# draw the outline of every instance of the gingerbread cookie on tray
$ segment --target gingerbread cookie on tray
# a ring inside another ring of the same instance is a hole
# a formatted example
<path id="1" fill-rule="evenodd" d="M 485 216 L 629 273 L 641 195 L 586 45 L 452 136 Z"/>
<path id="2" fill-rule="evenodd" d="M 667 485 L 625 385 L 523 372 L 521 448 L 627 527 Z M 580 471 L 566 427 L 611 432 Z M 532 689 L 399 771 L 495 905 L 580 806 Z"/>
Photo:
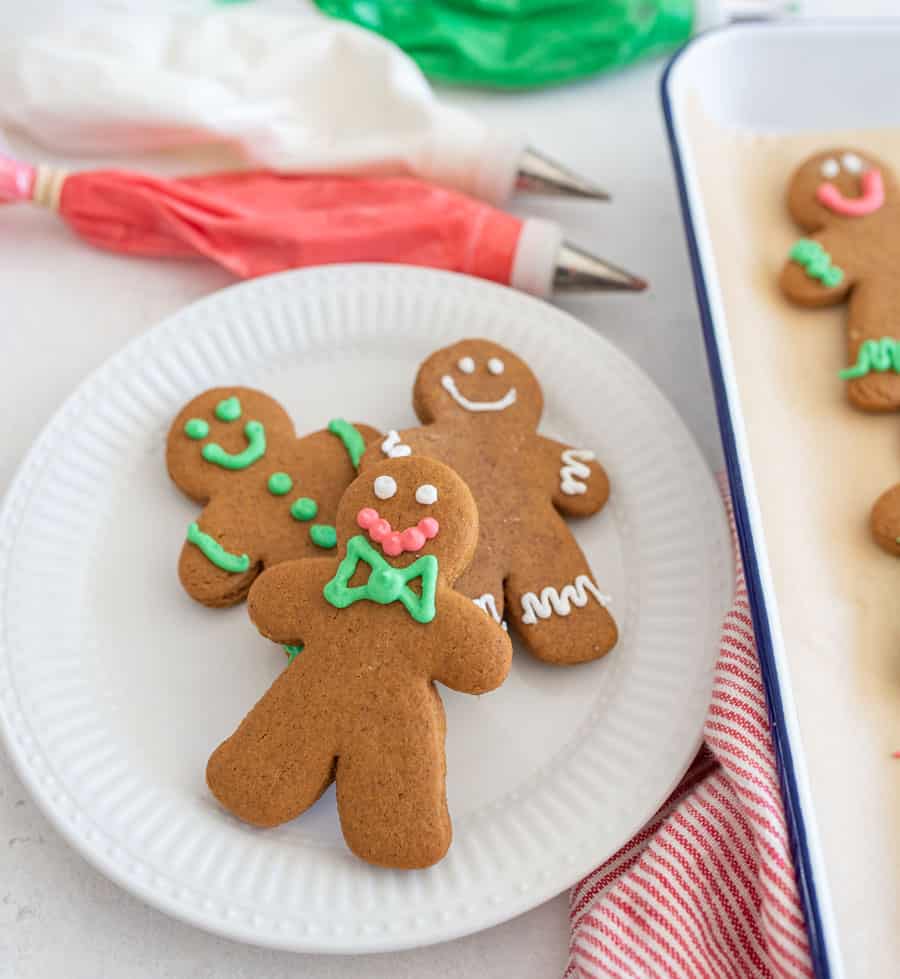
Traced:
<path id="1" fill-rule="evenodd" d="M 433 353 L 420 368 L 414 386 L 413 405 L 423 427 L 392 433 L 368 447 L 361 466 L 366 473 L 382 464 L 385 457 L 429 456 L 454 468 L 468 484 L 478 505 L 481 533 L 472 565 L 456 585 L 498 623 L 506 616 L 527 647 L 537 658 L 553 664 L 574 664 L 602 657 L 617 641 L 617 626 L 607 607 L 608 603 L 563 516 L 582 517 L 598 512 L 608 500 L 608 477 L 589 449 L 572 447 L 537 434 L 544 401 L 538 381 L 527 364 L 506 348 L 486 340 L 472 338 Z"/>
<path id="2" fill-rule="evenodd" d="M 847 333 L 848 347 L 847 365 L 838 375 L 847 383 L 848 398 L 858 408 L 875 413 L 900 409 L 900 232 L 900 189 L 890 169 L 870 154 L 847 148 L 835 148 L 815 154 L 796 170 L 788 187 L 787 202 L 792 218 L 808 234 L 793 245 L 780 277 L 780 288 L 789 299 L 803 306 L 820 307 L 848 301 Z"/>
<path id="3" fill-rule="evenodd" d="M 188 496 L 206 507 L 189 526 L 179 562 L 179 577 L 189 596 L 210 607 L 226 607 L 242 601 L 261 569 L 291 559 L 320 553 L 335 548 L 334 518 L 340 496 L 354 478 L 366 443 L 379 434 L 371 427 L 335 418 L 326 429 L 298 439 L 291 418 L 275 400 L 260 391 L 242 387 L 209 389 L 188 403 L 174 420 L 168 435 L 166 461 L 171 480 Z"/>
<path id="4" fill-rule="evenodd" d="M 383 460 L 353 482 L 341 500 L 337 517 L 338 548 L 335 556 L 289 561 L 265 571 L 250 588 L 248 609 L 260 633 L 277 642 L 304 647 L 235 731 L 211 756 L 206 772 L 209 788 L 224 807 L 250 824 L 269 828 L 294 818 L 314 803 L 334 778 L 342 832 L 350 849 L 367 862 L 397 868 L 427 867 L 443 857 L 451 842 L 451 827 L 445 792 L 445 716 L 434 680 L 464 693 L 481 694 L 500 686 L 508 673 L 512 649 L 507 634 L 452 587 L 476 550 L 479 517 L 471 493 L 454 471 L 432 459 Z"/>

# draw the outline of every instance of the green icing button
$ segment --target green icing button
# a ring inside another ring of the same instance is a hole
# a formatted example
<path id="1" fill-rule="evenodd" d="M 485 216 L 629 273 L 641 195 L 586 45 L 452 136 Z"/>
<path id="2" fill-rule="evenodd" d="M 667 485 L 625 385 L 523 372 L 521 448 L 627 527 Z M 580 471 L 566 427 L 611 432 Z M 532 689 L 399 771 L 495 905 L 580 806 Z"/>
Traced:
<path id="1" fill-rule="evenodd" d="M 205 438 L 209 433 L 209 425 L 205 420 L 198 418 L 191 418 L 186 423 L 184 427 L 184 431 L 188 438 L 195 440 L 199 440 Z"/>
<path id="2" fill-rule="evenodd" d="M 276 472 L 269 477 L 268 484 L 268 489 L 271 494 L 277 496 L 282 496 L 288 493 L 293 487 L 293 482 L 291 478 L 287 473 L 281 472 Z"/>
<path id="3" fill-rule="evenodd" d="M 314 518 L 318 512 L 318 508 L 315 501 L 306 497 L 300 497 L 292 503 L 290 510 L 291 516 L 298 521 L 308 521 Z"/>
<path id="4" fill-rule="evenodd" d="M 316 546 L 326 549 L 330 549 L 335 547 L 337 542 L 336 531 L 334 527 L 330 525 L 320 524 L 313 524 L 310 529 L 310 538 Z"/>
<path id="5" fill-rule="evenodd" d="M 231 422 L 241 417 L 242 411 L 240 400 L 234 395 L 219 402 L 215 409 L 215 415 L 217 419 L 227 422 Z"/>

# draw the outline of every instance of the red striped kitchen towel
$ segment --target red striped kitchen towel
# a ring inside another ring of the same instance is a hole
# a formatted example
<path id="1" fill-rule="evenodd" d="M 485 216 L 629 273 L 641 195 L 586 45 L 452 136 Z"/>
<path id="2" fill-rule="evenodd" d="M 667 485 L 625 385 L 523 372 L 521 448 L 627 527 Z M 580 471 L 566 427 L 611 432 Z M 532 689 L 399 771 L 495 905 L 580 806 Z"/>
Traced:
<path id="1" fill-rule="evenodd" d="M 806 932 L 793 867 L 743 569 L 738 555 L 734 603 L 724 622 L 710 708 L 704 727 L 705 744 L 682 781 L 648 826 L 612 857 L 573 888 L 570 899 L 571 953 L 564 979 L 611 977 L 615 979 L 741 979 L 812 976 Z M 730 497 L 722 479 L 736 554 L 738 554 Z"/>

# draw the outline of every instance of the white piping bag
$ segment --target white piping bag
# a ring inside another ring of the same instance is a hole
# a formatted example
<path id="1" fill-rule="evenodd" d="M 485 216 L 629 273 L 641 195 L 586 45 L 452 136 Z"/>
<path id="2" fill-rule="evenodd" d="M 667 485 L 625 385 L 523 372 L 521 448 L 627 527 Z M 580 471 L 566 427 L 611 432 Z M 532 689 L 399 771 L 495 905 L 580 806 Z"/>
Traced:
<path id="1" fill-rule="evenodd" d="M 497 204 L 517 189 L 607 199 L 605 192 L 526 146 L 523 136 L 493 130 L 469 113 L 440 103 L 414 62 L 391 43 L 367 31 L 300 7 L 290 11 L 246 7 L 220 8 L 200 14 L 179 10 L 147 14 L 106 10 L 102 17 L 79 21 L 47 34 L 0 40 L 0 124 L 21 131 L 42 146 L 63 154 L 89 155 L 135 153 L 222 142 L 236 150 L 248 165 L 284 171 L 415 175 Z"/>

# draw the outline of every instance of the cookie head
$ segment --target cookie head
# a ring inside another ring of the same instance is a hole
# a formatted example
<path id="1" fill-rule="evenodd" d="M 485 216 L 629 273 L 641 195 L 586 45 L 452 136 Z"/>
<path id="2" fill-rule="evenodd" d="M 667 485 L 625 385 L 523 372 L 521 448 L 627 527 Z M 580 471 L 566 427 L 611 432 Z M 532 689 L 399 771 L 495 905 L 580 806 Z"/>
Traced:
<path id="1" fill-rule="evenodd" d="M 342 554 L 350 538 L 360 536 L 394 567 L 407 567 L 424 555 L 434 555 L 438 562 L 438 576 L 448 584 L 452 583 L 469 564 L 474 553 L 478 535 L 478 517 L 475 502 L 466 484 L 452 469 L 432 459 L 413 456 L 386 460 L 370 467 L 352 483 L 341 499 L 337 516 L 338 548 Z"/>
<path id="2" fill-rule="evenodd" d="M 294 426 L 284 409 L 269 396 L 250 388 L 230 387 L 210 389 L 189 402 L 176 417 L 169 432 L 167 443 L 167 465 L 173 481 L 190 497 L 205 503 L 214 495 L 233 484 L 235 475 L 263 466 L 274 445 L 295 437 Z"/>
<path id="3" fill-rule="evenodd" d="M 788 192 L 788 204 L 792 217 L 804 230 L 815 231 L 839 220 L 859 220 L 876 213 L 887 203 L 898 200 L 897 186 L 889 169 L 872 155 L 852 148 L 833 148 L 814 155 L 802 164 L 793 175 Z"/>
<path id="4" fill-rule="evenodd" d="M 423 363 L 416 378 L 413 401 L 418 416 L 425 423 L 450 420 L 472 421 L 488 425 L 512 425 L 536 428 L 543 406 L 542 392 L 536 378 L 526 363 L 508 349 L 487 340 L 464 340 L 435 352 Z"/>

